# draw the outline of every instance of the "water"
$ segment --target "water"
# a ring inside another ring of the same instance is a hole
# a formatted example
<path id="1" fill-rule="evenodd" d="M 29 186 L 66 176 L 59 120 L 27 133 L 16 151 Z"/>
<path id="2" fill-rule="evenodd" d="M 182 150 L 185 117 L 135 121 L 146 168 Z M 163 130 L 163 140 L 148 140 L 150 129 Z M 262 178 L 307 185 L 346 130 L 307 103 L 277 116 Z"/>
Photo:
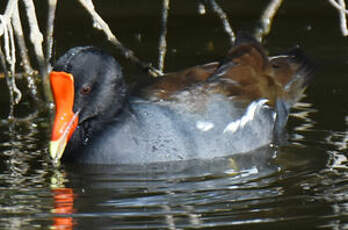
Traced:
<path id="1" fill-rule="evenodd" d="M 27 91 L 25 81 L 19 79 L 19 86 L 25 93 L 21 104 L 15 107 L 15 121 L 6 120 L 9 110 L 8 97 L 5 81 L 1 78 L 0 143 L 1 156 L 0 167 L 0 229 L 192 229 L 196 228 L 223 229 L 348 229 L 348 165 L 347 161 L 348 129 L 348 75 L 347 71 L 348 49 L 347 39 L 340 35 L 337 12 L 324 1 L 314 1 L 305 1 L 285 1 L 273 25 L 271 34 L 265 38 L 265 46 L 272 54 L 283 51 L 299 43 L 317 64 L 318 70 L 302 104 L 295 108 L 288 124 L 289 144 L 282 147 L 266 147 L 250 153 L 208 161 L 193 161 L 143 166 L 88 166 L 64 165 L 59 168 L 54 168 L 48 157 L 47 144 L 50 134 L 50 113 L 40 104 L 36 104 Z M 173 1 L 168 20 L 168 52 L 165 69 L 170 71 L 222 57 L 230 43 L 215 15 L 199 15 L 197 2 Z M 135 8 L 133 1 L 98 1 L 96 7 L 110 23 L 110 27 L 124 43 L 145 60 L 157 63 L 161 3 L 153 1 L 137 1 Z M 61 2 L 57 10 L 55 51 L 57 56 L 72 46 L 94 44 L 120 57 L 101 33 L 93 30 L 92 22 L 76 1 Z M 250 1 L 255 5 L 251 8 L 247 1 L 219 1 L 230 16 L 231 25 L 235 29 L 254 29 L 266 1 Z M 119 59 L 130 82 L 145 76 L 138 69 L 123 59 Z M 45 6 L 36 8 L 44 15 Z"/>

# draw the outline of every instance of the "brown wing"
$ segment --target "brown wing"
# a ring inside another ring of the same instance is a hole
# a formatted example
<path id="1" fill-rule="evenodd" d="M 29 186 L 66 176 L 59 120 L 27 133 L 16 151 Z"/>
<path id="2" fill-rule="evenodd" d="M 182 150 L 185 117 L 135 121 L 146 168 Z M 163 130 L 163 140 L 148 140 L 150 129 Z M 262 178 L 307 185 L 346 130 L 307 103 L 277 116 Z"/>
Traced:
<path id="1" fill-rule="evenodd" d="M 185 89 L 191 87 L 196 84 L 204 81 L 208 79 L 216 70 L 219 64 L 218 62 L 214 62 L 203 65 L 195 66 L 182 71 L 165 74 L 165 75 L 156 79 L 152 85 L 147 87 L 143 90 L 143 94 L 146 98 L 157 99 L 167 99 L 174 93 Z"/>
<path id="2" fill-rule="evenodd" d="M 147 87 L 142 91 L 145 97 L 157 100 L 170 98 L 174 94 L 183 90 L 198 87 L 204 89 L 204 93 L 220 93 L 229 96 L 234 96 L 235 99 L 245 99 L 248 101 L 263 98 L 268 99 L 268 103 L 273 106 L 278 98 L 296 101 L 304 88 L 304 82 L 308 74 L 307 67 L 307 63 L 303 62 L 302 58 L 298 58 L 299 54 L 291 53 L 269 58 L 260 43 L 253 39 L 248 38 L 244 41 L 240 40 L 227 54 L 224 60 L 203 65 L 192 67 L 182 71 L 168 74 L 156 80 L 151 86 Z M 291 86 L 291 90 L 287 90 L 287 86 Z M 305 69 L 305 71 L 300 70 Z"/>

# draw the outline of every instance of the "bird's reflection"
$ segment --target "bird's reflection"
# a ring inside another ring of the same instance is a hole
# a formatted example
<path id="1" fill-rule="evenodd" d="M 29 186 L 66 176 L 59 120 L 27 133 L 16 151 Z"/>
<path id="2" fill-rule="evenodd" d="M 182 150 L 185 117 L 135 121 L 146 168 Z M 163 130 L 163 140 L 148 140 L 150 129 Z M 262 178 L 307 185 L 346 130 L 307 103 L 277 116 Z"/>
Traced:
<path id="1" fill-rule="evenodd" d="M 277 204 L 277 200 L 284 196 L 292 196 L 292 187 L 282 180 L 284 172 L 290 171 L 294 168 L 307 168 L 315 166 L 322 169 L 327 162 L 327 157 L 316 156 L 322 160 L 313 160 L 312 154 L 306 154 L 307 149 L 299 147 L 291 151 L 292 147 L 282 148 L 271 146 L 266 146 L 253 152 L 238 154 L 212 160 L 196 160 L 139 165 L 63 165 L 61 178 L 56 179 L 57 186 L 52 189 L 54 200 L 54 228 L 71 229 L 76 226 L 82 229 L 100 226 L 100 218 L 103 217 L 103 226 L 113 226 L 123 224 L 128 227 L 135 219 L 139 225 L 134 225 L 134 229 L 140 228 L 143 223 L 152 223 L 158 227 L 169 229 L 181 229 L 181 224 L 199 227 L 207 226 L 206 220 L 202 216 L 212 214 L 211 218 L 218 224 L 219 219 L 214 219 L 214 213 L 229 212 L 228 223 L 235 218 L 240 222 L 249 220 L 252 212 L 256 220 L 262 217 L 250 210 L 258 209 L 262 212 L 267 212 L 262 206 Z M 238 210 L 245 210 L 245 215 L 240 214 Z M 274 222 L 278 215 L 274 215 Z M 79 221 L 82 217 L 84 221 Z M 85 218 L 87 214 L 89 218 Z"/>
<path id="2" fill-rule="evenodd" d="M 53 197 L 54 205 L 53 210 L 52 208 L 52 213 L 54 213 L 52 229 L 61 229 L 68 230 L 73 229 L 73 227 L 76 223 L 71 215 L 77 211 L 74 208 L 75 195 L 73 189 L 64 187 L 64 183 L 65 179 L 63 174 L 57 171 L 54 174 L 51 179 L 51 189 Z"/>
<path id="3" fill-rule="evenodd" d="M 106 186 L 105 188 L 112 188 L 116 189 L 120 188 L 120 183 L 126 181 L 128 186 L 139 186 L 141 182 L 149 184 L 154 182 L 159 183 L 166 183 L 175 180 L 181 181 L 190 180 L 205 180 L 205 178 L 212 176 L 213 178 L 220 177 L 233 177 L 230 179 L 237 179 L 233 176 L 239 177 L 253 174 L 257 177 L 277 171 L 277 166 L 271 163 L 277 151 L 275 147 L 265 146 L 249 153 L 235 154 L 228 157 L 223 157 L 210 160 L 194 160 L 180 161 L 161 163 L 156 163 L 141 165 L 64 165 L 69 179 L 68 184 L 73 187 L 75 183 L 80 186 L 83 185 L 88 185 L 89 188 L 94 187 L 100 188 Z M 90 184 L 92 179 L 94 183 Z"/>

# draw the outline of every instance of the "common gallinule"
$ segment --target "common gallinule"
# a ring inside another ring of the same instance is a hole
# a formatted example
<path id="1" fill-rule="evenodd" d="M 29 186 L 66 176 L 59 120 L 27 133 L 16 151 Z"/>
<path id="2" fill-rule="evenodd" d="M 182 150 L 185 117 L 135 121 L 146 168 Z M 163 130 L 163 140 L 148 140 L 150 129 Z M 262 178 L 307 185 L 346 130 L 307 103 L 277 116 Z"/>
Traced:
<path id="1" fill-rule="evenodd" d="M 71 161 L 83 163 L 100 164 L 137 164 L 194 159 L 210 159 L 237 153 L 247 152 L 271 143 L 281 136 L 287 121 L 290 108 L 300 99 L 307 84 L 312 68 L 300 50 L 296 49 L 278 56 L 268 57 L 260 43 L 250 38 L 240 37 L 235 45 L 221 61 L 193 67 L 155 79 L 151 84 L 132 92 L 127 89 L 120 66 L 112 56 L 94 47 L 80 47 L 72 48 L 59 59 L 50 75 L 51 85 L 56 106 L 56 113 L 50 146 L 51 157 L 55 160 Z"/>

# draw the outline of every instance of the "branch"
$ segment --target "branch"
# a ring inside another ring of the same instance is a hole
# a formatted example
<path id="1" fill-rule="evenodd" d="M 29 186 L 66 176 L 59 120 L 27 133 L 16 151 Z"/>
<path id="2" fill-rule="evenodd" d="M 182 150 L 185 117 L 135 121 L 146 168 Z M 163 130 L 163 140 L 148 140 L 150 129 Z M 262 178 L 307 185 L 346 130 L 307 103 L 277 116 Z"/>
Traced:
<path id="1" fill-rule="evenodd" d="M 341 11 L 344 11 L 346 15 L 347 13 L 348 15 L 348 9 L 347 11 L 345 7 L 343 7 L 334 0 L 328 0 L 331 5 L 337 9 Z"/>
<path id="2" fill-rule="evenodd" d="M 10 110 L 8 118 L 12 120 L 15 117 L 13 116 L 14 110 L 14 102 L 13 87 L 9 78 L 6 62 L 6 59 L 1 47 L 1 44 L 0 46 L 0 63 L 4 73 L 6 80 L 7 85 L 9 89 L 10 99 Z M 5 31 L 4 32 L 5 34 Z"/>
<path id="3" fill-rule="evenodd" d="M 48 73 L 51 69 L 50 61 L 52 57 L 53 38 L 54 24 L 56 8 L 57 4 L 57 0 L 48 0 L 48 16 L 47 23 L 46 46 L 46 59 L 45 61 L 47 69 L 47 71 Z"/>
<path id="4" fill-rule="evenodd" d="M 20 55 L 22 60 L 23 67 L 26 74 L 31 75 L 33 72 L 33 70 L 31 66 L 29 57 L 27 52 L 27 48 L 25 43 L 23 31 L 20 17 L 18 8 L 18 4 L 16 4 L 15 10 L 12 19 L 12 26 L 14 30 L 18 46 L 20 51 Z"/>
<path id="5" fill-rule="evenodd" d="M 215 0 L 205 0 L 205 4 L 209 4 L 213 11 L 218 15 L 222 22 L 223 23 L 225 32 L 229 35 L 231 44 L 233 44 L 235 40 L 236 39 L 235 34 L 232 29 L 229 23 L 228 18 L 226 14 L 221 7 L 217 4 Z"/>
<path id="6" fill-rule="evenodd" d="M 341 5 L 342 9 L 339 14 L 341 24 L 340 22 L 340 24 L 342 33 L 344 36 L 348 36 L 347 22 L 346 17 L 345 11 L 346 7 L 345 1 L 343 0 L 339 0 L 339 4 Z"/>
<path id="7" fill-rule="evenodd" d="M 338 0 L 339 3 L 338 3 L 334 0 L 329 0 L 329 3 L 335 7 L 339 12 L 340 23 L 341 31 L 343 35 L 344 36 L 348 36 L 347 22 L 346 18 L 346 14 L 348 14 L 348 11 L 346 9 L 346 5 L 344 0 Z"/>
<path id="8" fill-rule="evenodd" d="M 28 85 L 28 87 L 33 97 L 37 100 L 37 97 L 38 91 L 32 75 L 34 71 L 30 63 L 30 58 L 29 60 L 28 51 L 25 42 L 22 26 L 19 12 L 18 8 L 18 4 L 17 2 L 16 6 L 12 19 L 12 26 L 14 30 L 16 39 L 17 40 L 17 44 L 19 48 L 21 58 L 23 67 L 26 74 L 25 80 L 26 78 Z"/>
<path id="9" fill-rule="evenodd" d="M 8 5 L 7 3 L 6 9 L 4 13 L 4 15 L 2 15 L 3 19 L 2 19 L 4 23 L 3 23 L 1 28 L 0 26 L 0 35 L 1 37 L 4 33 L 6 29 L 3 27 L 8 24 L 9 24 L 9 21 L 12 15 L 18 0 L 9 0 Z"/>
<path id="10" fill-rule="evenodd" d="M 160 76 L 164 74 L 160 71 L 151 66 L 151 64 L 145 63 L 135 56 L 133 51 L 124 46 L 116 37 L 111 31 L 108 25 L 99 15 L 95 10 L 95 8 L 92 1 L 90 0 L 79 0 L 79 1 L 92 17 L 93 22 L 93 26 L 97 29 L 103 31 L 107 37 L 108 40 L 118 49 L 119 49 L 124 56 L 126 58 L 137 64 L 139 66 L 153 76 Z"/>
<path id="11" fill-rule="evenodd" d="M 158 65 L 159 71 L 163 72 L 164 64 L 164 60 L 166 55 L 167 47 L 166 34 L 167 36 L 167 22 L 169 7 L 169 0 L 163 0 L 162 17 L 161 29 L 159 45 L 159 56 Z"/>
<path id="12" fill-rule="evenodd" d="M 9 77 L 7 71 L 6 62 L 2 64 L 4 71 L 6 71 L 6 77 L 8 86 L 10 91 L 11 105 L 16 104 L 20 102 L 22 96 L 21 92 L 17 87 L 15 81 L 15 65 L 16 63 L 15 46 L 13 30 L 11 23 L 11 18 L 13 14 L 17 7 L 17 0 L 9 1 L 5 11 L 4 15 L 0 15 L 1 28 L 1 32 L 0 36 L 3 35 L 5 54 L 1 51 L 3 57 L 8 63 L 10 65 L 11 79 Z M 14 93 L 16 93 L 16 97 L 14 100 Z"/>
<path id="13" fill-rule="evenodd" d="M 267 7 L 264 12 L 260 20 L 261 20 L 261 28 L 258 28 L 255 34 L 256 39 L 260 41 L 261 42 L 264 36 L 268 34 L 271 30 L 271 28 L 274 16 L 275 16 L 283 1 L 284 0 L 272 0 Z"/>
<path id="14" fill-rule="evenodd" d="M 16 85 L 15 78 L 15 66 L 16 62 L 15 47 L 14 36 L 13 32 L 13 28 L 9 25 L 8 29 L 9 33 L 10 46 L 9 51 L 10 49 L 10 55 L 6 54 L 7 56 L 8 61 L 10 64 L 11 79 L 12 89 L 16 96 L 15 101 L 14 99 L 15 104 L 18 104 L 20 101 L 22 97 L 22 93 L 21 92 Z"/>
<path id="15" fill-rule="evenodd" d="M 46 74 L 45 61 L 42 45 L 43 40 L 43 36 L 39 28 L 35 11 L 35 6 L 32 0 L 23 0 L 21 1 L 25 4 L 28 21 L 30 28 L 30 40 L 34 47 L 34 51 L 39 65 L 40 71 L 40 75 L 44 78 L 46 78 L 47 72 Z"/>

